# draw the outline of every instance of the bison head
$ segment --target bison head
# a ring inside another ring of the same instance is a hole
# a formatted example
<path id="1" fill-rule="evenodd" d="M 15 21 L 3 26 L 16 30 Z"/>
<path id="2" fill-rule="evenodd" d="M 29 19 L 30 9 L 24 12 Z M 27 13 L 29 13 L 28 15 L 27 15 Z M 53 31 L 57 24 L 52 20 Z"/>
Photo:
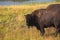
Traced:
<path id="1" fill-rule="evenodd" d="M 33 14 L 27 14 L 26 16 L 25 14 L 26 22 L 27 25 L 29 29 L 31 27 L 29 26 L 34 26 L 34 19 L 32 15 Z"/>

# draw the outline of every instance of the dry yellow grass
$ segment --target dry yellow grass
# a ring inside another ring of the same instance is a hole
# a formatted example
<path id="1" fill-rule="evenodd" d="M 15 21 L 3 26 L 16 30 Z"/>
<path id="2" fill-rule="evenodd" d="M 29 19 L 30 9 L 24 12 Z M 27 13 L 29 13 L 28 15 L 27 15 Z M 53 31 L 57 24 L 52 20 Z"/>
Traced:
<path id="1" fill-rule="evenodd" d="M 60 36 L 59 34 L 56 38 L 54 35 L 55 29 L 53 28 L 49 28 L 45 29 L 46 31 L 45 35 L 43 37 L 40 35 L 40 31 L 38 30 L 34 27 L 33 27 L 29 29 L 28 28 L 26 25 L 25 20 L 25 19 L 24 15 L 29 14 L 33 11 L 37 9 L 44 8 L 45 8 L 49 5 L 52 4 L 56 4 L 54 3 L 48 3 L 46 4 L 36 4 L 32 5 L 34 4 L 29 5 L 25 5 L 13 6 L 14 5 L 10 6 L 0 6 L 0 40 L 60 40 Z M 59 3 L 60 5 L 60 2 Z"/>

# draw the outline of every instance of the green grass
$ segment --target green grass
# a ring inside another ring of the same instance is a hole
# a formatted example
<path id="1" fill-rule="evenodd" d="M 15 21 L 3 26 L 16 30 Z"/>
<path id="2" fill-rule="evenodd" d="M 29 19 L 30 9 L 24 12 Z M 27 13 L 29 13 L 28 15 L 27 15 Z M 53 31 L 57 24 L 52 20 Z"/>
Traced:
<path id="1" fill-rule="evenodd" d="M 42 36 L 40 35 L 40 31 L 38 30 L 34 27 L 33 27 L 29 29 L 28 28 L 26 25 L 25 19 L 24 15 L 29 14 L 33 11 L 40 8 L 45 8 L 51 3 L 47 4 L 41 4 L 27 5 L 13 6 L 0 6 L 0 40 L 60 40 L 60 34 L 56 37 L 54 36 L 55 28 L 49 28 L 45 29 L 46 32 L 44 36 Z"/>

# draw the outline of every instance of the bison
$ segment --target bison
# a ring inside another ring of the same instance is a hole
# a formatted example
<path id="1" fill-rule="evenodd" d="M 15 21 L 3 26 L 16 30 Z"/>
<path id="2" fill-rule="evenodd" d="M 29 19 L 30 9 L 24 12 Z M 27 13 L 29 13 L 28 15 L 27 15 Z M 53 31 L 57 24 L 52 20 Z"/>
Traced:
<path id="1" fill-rule="evenodd" d="M 40 10 L 36 10 L 36 11 L 32 12 L 32 14 L 28 14 L 26 15 L 26 23 L 30 25 L 32 24 L 33 26 L 36 26 L 38 30 L 40 30 L 41 33 L 42 33 L 43 36 L 45 32 L 44 28 L 46 28 L 52 26 L 56 28 L 56 33 L 55 33 L 57 37 L 58 31 L 60 30 L 60 18 L 59 17 L 60 17 L 60 4 L 52 4 L 48 6 L 47 8 L 42 10 L 40 9 Z M 28 15 L 29 15 L 29 16 Z M 28 16 L 28 17 L 27 16 Z M 28 22 L 27 22 L 28 21 Z M 30 23 L 31 22 L 31 23 Z"/>

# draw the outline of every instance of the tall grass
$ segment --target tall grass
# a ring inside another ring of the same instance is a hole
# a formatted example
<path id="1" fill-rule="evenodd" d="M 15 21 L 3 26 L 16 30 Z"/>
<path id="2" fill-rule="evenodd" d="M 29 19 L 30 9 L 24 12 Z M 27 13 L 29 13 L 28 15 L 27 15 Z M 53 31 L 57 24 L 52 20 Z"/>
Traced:
<path id="1" fill-rule="evenodd" d="M 24 15 L 29 14 L 33 11 L 37 9 L 44 8 L 45 8 L 50 4 L 52 3 L 47 3 L 49 4 L 41 4 L 27 5 L 13 6 L 0 6 L 0 40 L 60 40 L 60 35 L 59 35 L 56 37 L 54 36 L 55 28 L 49 28 L 45 29 L 46 31 L 45 35 L 43 37 L 40 35 L 40 31 L 38 30 L 34 27 L 33 27 L 29 29 L 28 28 L 26 25 L 25 20 L 25 19 Z"/>

